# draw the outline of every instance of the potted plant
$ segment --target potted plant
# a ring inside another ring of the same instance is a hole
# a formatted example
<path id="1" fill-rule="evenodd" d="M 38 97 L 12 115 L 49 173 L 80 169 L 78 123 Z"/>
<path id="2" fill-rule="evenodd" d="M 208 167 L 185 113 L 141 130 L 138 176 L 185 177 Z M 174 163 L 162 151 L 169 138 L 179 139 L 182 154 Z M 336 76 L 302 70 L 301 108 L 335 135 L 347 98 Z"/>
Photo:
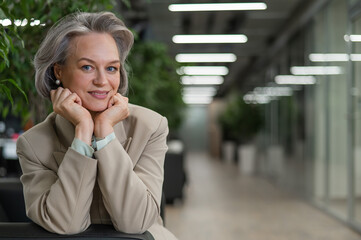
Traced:
<path id="1" fill-rule="evenodd" d="M 226 141 L 233 141 L 238 148 L 238 163 L 244 173 L 251 173 L 254 171 L 255 161 L 255 150 L 254 138 L 261 128 L 263 124 L 263 120 L 261 112 L 260 105 L 252 104 L 247 104 L 243 99 L 243 95 L 238 95 L 231 100 L 226 107 L 224 112 L 220 115 L 220 123 L 222 127 L 223 133 L 223 139 Z"/>
<path id="2" fill-rule="evenodd" d="M 170 130 L 173 135 L 181 123 L 185 105 L 182 99 L 182 86 L 180 83 L 180 78 L 175 70 L 179 67 L 177 62 L 169 56 L 165 44 L 157 42 L 145 41 L 137 41 L 134 46 L 128 57 L 129 79 L 129 92 L 128 94 L 130 102 L 136 104 L 149 108 L 167 117 Z"/>

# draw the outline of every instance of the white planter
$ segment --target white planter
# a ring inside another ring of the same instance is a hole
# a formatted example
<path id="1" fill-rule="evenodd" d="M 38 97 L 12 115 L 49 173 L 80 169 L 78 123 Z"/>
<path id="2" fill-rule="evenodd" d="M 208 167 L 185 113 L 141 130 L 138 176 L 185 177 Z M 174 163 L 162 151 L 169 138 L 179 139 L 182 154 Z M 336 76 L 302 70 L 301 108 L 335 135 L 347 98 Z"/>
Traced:
<path id="1" fill-rule="evenodd" d="M 283 172 L 284 164 L 284 150 L 282 146 L 274 145 L 273 145 L 269 147 L 267 153 L 268 153 L 267 160 L 268 165 L 267 163 L 268 174 L 273 177 L 277 177 L 279 178 Z"/>
<path id="2" fill-rule="evenodd" d="M 235 142 L 229 141 L 225 141 L 222 145 L 222 156 L 225 163 L 229 164 L 234 162 L 235 156 L 236 145 Z"/>
<path id="3" fill-rule="evenodd" d="M 256 148 L 254 144 L 246 144 L 244 145 L 240 145 L 238 148 L 238 155 L 239 157 L 238 162 L 240 169 L 241 173 L 246 175 L 250 175 L 254 174 L 255 170 L 256 160 Z"/>

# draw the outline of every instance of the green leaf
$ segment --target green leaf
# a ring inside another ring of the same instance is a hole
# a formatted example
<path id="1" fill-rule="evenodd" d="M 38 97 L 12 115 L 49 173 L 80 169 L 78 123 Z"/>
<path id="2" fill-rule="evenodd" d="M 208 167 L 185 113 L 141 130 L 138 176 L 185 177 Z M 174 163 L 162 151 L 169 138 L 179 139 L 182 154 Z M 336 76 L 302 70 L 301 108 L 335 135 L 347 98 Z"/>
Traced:
<path id="1" fill-rule="evenodd" d="M 4 61 L 0 63 L 0 72 L 1 72 L 5 69 L 6 65 L 6 63 Z"/>
<path id="2" fill-rule="evenodd" d="M 9 112 L 9 107 L 7 106 L 5 106 L 2 111 L 2 118 L 5 119 Z"/>
<path id="3" fill-rule="evenodd" d="M 2 11 L 2 6 L 0 9 L 0 19 L 2 19 L 6 18 L 6 16 L 3 10 Z"/>
<path id="4" fill-rule="evenodd" d="M 3 60 L 7 59 L 7 55 L 3 49 L 0 49 L 0 58 L 5 59 Z"/>
<path id="5" fill-rule="evenodd" d="M 0 91 L 4 92 L 7 96 L 8 99 L 11 103 L 13 106 L 13 99 L 11 95 L 11 92 L 9 88 L 3 84 L 1 85 L 0 86 Z"/>
<path id="6" fill-rule="evenodd" d="M 122 1 L 130 10 L 131 6 L 131 2 L 128 0 L 122 0 Z"/>
<path id="7" fill-rule="evenodd" d="M 6 80 L 1 80 L 0 82 L 8 82 L 12 84 L 14 86 L 22 93 L 26 100 L 27 103 L 28 101 L 27 97 L 25 93 L 16 82 L 12 79 L 4 79 Z"/>
<path id="8" fill-rule="evenodd" d="M 2 58 L 3 59 L 6 66 L 9 67 L 9 60 L 6 53 L 1 49 L 0 50 L 0 60 Z"/>
<path id="9" fill-rule="evenodd" d="M 11 51 L 14 51 L 14 47 L 11 37 L 9 35 L 5 35 L 6 42 L 11 46 L 9 47 L 13 50 Z"/>

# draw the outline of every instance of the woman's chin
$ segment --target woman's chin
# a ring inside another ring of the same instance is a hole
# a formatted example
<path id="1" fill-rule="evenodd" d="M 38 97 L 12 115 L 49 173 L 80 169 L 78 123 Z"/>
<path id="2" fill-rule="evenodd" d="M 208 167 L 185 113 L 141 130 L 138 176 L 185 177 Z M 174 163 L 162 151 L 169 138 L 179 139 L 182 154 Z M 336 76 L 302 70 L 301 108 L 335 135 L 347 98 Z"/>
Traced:
<path id="1" fill-rule="evenodd" d="M 104 111 L 108 108 L 106 106 L 104 107 L 99 107 L 91 106 L 93 107 L 88 108 L 87 107 L 88 111 L 95 113 L 99 113 Z"/>

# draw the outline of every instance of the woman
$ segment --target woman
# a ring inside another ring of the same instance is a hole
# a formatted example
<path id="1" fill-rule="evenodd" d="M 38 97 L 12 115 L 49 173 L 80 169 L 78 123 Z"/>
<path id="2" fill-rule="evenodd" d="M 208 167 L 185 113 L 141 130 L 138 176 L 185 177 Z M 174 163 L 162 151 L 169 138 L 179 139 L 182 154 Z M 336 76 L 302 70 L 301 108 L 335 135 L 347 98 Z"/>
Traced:
<path id="1" fill-rule="evenodd" d="M 21 179 L 23 184 L 27 215 L 31 219 L 49 231 L 61 234 L 74 234 L 86 230 L 90 224 L 112 224 L 119 231 L 127 233 L 141 233 L 147 230 L 157 239 L 176 239 L 171 233 L 163 227 L 160 211 L 163 177 L 163 166 L 165 154 L 167 150 L 166 139 L 168 132 L 167 119 L 152 111 L 138 106 L 128 104 L 128 99 L 123 96 L 127 90 L 127 77 L 124 67 L 124 62 L 133 42 L 133 35 L 114 14 L 107 12 L 100 13 L 77 13 L 65 17 L 49 30 L 34 59 L 36 75 L 36 86 L 39 94 L 52 100 L 54 112 L 49 115 L 46 120 L 24 133 L 17 141 L 17 152 L 23 172 Z"/>

